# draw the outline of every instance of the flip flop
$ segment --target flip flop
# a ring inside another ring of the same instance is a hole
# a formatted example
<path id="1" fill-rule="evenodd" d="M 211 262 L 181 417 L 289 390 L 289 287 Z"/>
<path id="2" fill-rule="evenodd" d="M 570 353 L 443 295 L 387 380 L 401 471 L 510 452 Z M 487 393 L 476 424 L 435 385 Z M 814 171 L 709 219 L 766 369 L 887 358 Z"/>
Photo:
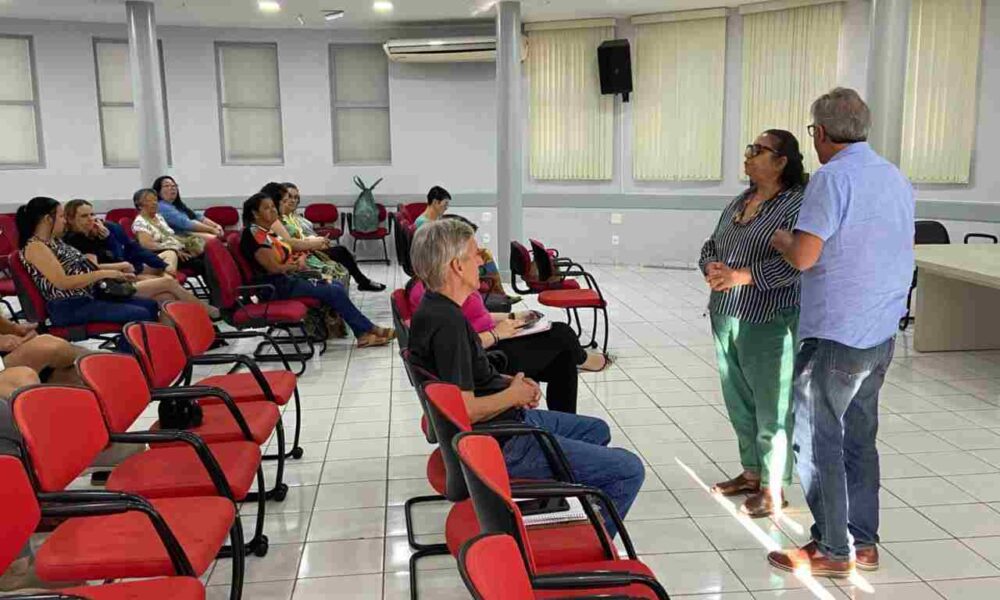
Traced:
<path id="1" fill-rule="evenodd" d="M 581 366 L 578 367 L 578 370 L 582 372 L 595 373 L 601 372 L 605 370 L 613 364 L 613 360 L 610 356 L 606 354 L 601 354 L 604 358 L 604 362 L 600 368 L 596 369 L 588 369 Z"/>

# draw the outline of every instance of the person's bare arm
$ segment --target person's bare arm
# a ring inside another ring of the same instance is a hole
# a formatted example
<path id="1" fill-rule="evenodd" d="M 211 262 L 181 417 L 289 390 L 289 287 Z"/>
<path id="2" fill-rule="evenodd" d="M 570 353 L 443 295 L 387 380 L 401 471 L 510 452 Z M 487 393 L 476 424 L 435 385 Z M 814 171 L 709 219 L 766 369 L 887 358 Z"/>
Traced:
<path id="1" fill-rule="evenodd" d="M 160 252 L 169 249 L 159 243 L 157 243 L 149 233 L 144 231 L 135 231 L 136 239 L 143 248 L 155 252 Z"/>
<path id="2" fill-rule="evenodd" d="M 25 258 L 55 287 L 62 290 L 71 290 L 83 288 L 103 279 L 125 279 L 125 274 L 118 271 L 108 270 L 98 270 L 87 273 L 72 275 L 67 275 L 61 264 L 49 248 L 43 244 L 36 242 L 28 245 L 25 251 Z"/>
<path id="3" fill-rule="evenodd" d="M 541 393 L 536 383 L 524 377 L 523 373 L 519 373 L 510 380 L 510 386 L 501 392 L 485 396 L 476 397 L 472 391 L 461 391 L 471 423 L 476 423 L 489 420 L 509 409 L 518 407 L 531 408 L 537 405 Z"/>
<path id="4" fill-rule="evenodd" d="M 270 229 L 271 233 L 277 235 L 280 239 L 288 244 L 295 252 L 318 250 L 327 246 L 314 239 L 293 238 L 283 223 L 279 220 L 274 222 Z"/>
<path id="5" fill-rule="evenodd" d="M 818 260 L 823 250 L 824 242 L 821 238 L 809 233 L 797 230 L 793 233 L 785 230 L 778 230 L 772 237 L 771 244 L 785 259 L 790 265 L 800 271 L 805 271 L 812 268 Z"/>

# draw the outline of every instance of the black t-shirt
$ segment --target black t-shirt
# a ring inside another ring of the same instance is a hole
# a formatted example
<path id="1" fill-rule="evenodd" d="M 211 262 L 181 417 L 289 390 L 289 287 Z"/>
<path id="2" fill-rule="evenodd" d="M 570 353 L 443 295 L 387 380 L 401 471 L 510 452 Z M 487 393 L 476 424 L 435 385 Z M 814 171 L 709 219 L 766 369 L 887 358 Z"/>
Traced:
<path id="1" fill-rule="evenodd" d="M 99 264 L 120 262 L 119 258 L 115 256 L 106 240 L 91 237 L 79 232 L 67 232 L 63 237 L 63 241 L 78 250 L 84 254 L 96 255 Z"/>
<path id="2" fill-rule="evenodd" d="M 489 361 L 478 337 L 462 313 L 461 308 L 450 299 L 438 293 L 427 291 L 412 318 L 408 345 L 412 362 L 436 375 L 442 381 L 454 384 L 464 391 L 471 391 L 477 396 L 485 396 L 501 392 L 508 387 L 508 380 L 498 372 Z M 521 409 L 511 409 L 494 418 L 500 420 L 521 420 L 522 413 Z"/>
<path id="3" fill-rule="evenodd" d="M 280 259 L 284 248 L 275 248 L 271 235 L 265 230 L 256 226 L 245 227 L 241 235 L 240 242 L 240 249 L 241 253 L 250 266 L 253 272 L 254 281 L 268 281 L 276 276 L 281 278 L 281 275 L 274 275 L 270 274 L 261 266 L 256 257 L 257 250 L 264 248 L 270 248 L 276 250 Z"/>

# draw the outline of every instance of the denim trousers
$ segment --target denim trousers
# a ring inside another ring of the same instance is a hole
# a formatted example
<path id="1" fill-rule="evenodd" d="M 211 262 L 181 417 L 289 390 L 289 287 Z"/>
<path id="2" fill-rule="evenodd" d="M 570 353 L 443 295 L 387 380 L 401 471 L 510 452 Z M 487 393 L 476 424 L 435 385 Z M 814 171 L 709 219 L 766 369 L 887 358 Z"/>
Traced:
<path id="1" fill-rule="evenodd" d="M 135 296 L 125 301 L 111 301 L 99 300 L 89 296 L 78 296 L 47 301 L 48 316 L 54 326 L 63 327 L 98 322 L 126 323 L 134 321 L 156 321 L 159 313 L 159 306 L 156 300 Z"/>
<path id="2" fill-rule="evenodd" d="M 642 462 L 636 455 L 625 449 L 607 447 L 611 438 L 609 427 L 604 421 L 596 418 L 559 412 L 539 410 L 526 410 L 524 423 L 541 428 L 553 434 L 567 458 L 576 483 L 597 488 L 606 493 L 623 519 L 633 503 L 642 485 L 645 474 Z M 532 436 L 517 436 L 504 443 L 503 451 L 510 478 L 543 479 L 552 479 L 554 475 L 540 446 Z M 612 520 L 605 518 L 605 527 L 612 538 L 618 533 Z"/>
<path id="3" fill-rule="evenodd" d="M 332 310 L 340 315 L 357 338 L 372 330 L 374 326 L 356 307 L 350 299 L 342 285 L 338 282 L 327 283 L 323 282 L 315 283 L 303 277 L 281 277 L 270 281 L 276 286 L 276 296 L 281 299 L 300 297 L 316 298 Z"/>
<path id="4" fill-rule="evenodd" d="M 880 470 L 876 439 L 878 427 L 878 396 L 893 356 L 894 337 L 869 349 L 857 349 L 830 340 L 810 338 L 803 341 L 796 359 L 794 381 L 794 444 L 799 476 L 815 522 L 810 533 L 823 554 L 834 560 L 847 560 L 852 554 L 852 548 L 869 548 L 878 543 Z"/>

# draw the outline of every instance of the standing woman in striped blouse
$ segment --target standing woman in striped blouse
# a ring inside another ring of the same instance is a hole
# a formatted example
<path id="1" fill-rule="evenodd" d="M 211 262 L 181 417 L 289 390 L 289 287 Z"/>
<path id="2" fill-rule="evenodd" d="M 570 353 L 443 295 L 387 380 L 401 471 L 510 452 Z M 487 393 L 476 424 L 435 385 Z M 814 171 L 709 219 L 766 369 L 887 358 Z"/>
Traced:
<path id="1" fill-rule="evenodd" d="M 724 210 L 716 228 L 701 250 L 699 265 L 712 291 L 709 306 L 724 400 L 737 437 L 743 472 L 735 478 L 716 484 L 712 489 L 724 495 L 749 494 L 740 510 L 754 518 L 772 515 L 776 502 L 786 506 L 782 489 L 792 483 L 792 433 L 791 388 L 799 311 L 799 274 L 768 243 L 775 230 L 793 230 L 797 218 L 806 181 L 798 140 L 785 130 L 767 130 L 746 148 L 744 167 L 751 185 Z"/>

